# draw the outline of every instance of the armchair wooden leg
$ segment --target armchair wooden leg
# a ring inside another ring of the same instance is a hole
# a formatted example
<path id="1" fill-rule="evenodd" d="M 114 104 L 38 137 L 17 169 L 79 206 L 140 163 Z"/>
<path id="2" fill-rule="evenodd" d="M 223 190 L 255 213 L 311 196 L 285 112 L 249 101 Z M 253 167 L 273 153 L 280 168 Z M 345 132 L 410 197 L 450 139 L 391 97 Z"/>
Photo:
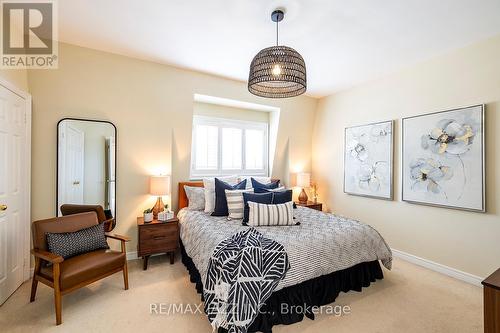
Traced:
<path id="1" fill-rule="evenodd" d="M 30 298 L 30 302 L 34 302 L 36 295 L 38 281 L 36 278 L 40 270 L 40 260 L 39 258 L 35 258 L 35 263 L 34 274 L 32 280 L 31 294 Z"/>
<path id="2" fill-rule="evenodd" d="M 128 269 L 127 262 L 125 262 L 123 269 L 124 288 L 126 290 L 130 289 L 129 288 L 128 281 Z"/>
<path id="3" fill-rule="evenodd" d="M 34 302 L 35 301 L 36 293 L 37 289 L 38 281 L 36 278 L 36 275 L 34 275 L 32 279 L 31 294 L 30 298 L 30 302 Z"/>
<path id="4" fill-rule="evenodd" d="M 62 322 L 62 305 L 61 300 L 60 279 L 60 269 L 59 264 L 55 263 L 57 264 L 53 264 L 53 268 L 54 290 L 55 307 L 56 317 L 56 325 L 60 325 Z"/>
<path id="5" fill-rule="evenodd" d="M 125 256 L 125 262 L 123 268 L 123 269 L 124 289 L 127 290 L 129 289 L 128 280 L 128 272 L 127 259 Z M 126 254 L 126 248 L 125 241 L 121 241 L 121 252 Z"/>

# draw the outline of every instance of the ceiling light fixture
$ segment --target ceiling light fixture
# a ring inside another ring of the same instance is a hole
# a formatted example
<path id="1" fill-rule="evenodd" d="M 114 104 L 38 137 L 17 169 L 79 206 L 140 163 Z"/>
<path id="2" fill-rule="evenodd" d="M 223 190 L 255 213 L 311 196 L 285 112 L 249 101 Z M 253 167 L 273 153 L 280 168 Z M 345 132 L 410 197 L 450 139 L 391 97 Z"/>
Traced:
<path id="1" fill-rule="evenodd" d="M 252 94 L 263 97 L 272 98 L 285 98 L 297 96 L 302 94 L 307 90 L 306 77 L 306 69 L 304 60 L 300 54 L 292 48 L 279 45 L 279 33 L 278 26 L 279 22 L 283 20 L 285 13 L 281 10 L 274 10 L 271 16 L 272 21 L 276 23 L 276 46 L 269 47 L 262 50 L 255 56 L 251 63 L 248 84 L 248 89 Z"/>

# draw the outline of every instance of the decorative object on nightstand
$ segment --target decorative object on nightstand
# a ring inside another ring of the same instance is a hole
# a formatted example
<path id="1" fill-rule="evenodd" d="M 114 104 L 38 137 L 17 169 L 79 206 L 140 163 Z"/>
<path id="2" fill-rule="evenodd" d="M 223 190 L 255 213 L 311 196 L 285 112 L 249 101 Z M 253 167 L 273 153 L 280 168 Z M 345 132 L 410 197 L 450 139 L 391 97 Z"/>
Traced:
<path id="1" fill-rule="evenodd" d="M 151 208 L 149 208 L 143 211 L 143 219 L 144 223 L 148 223 L 153 221 L 153 212 Z"/>
<path id="2" fill-rule="evenodd" d="M 158 213 L 158 220 L 164 222 L 169 220 L 175 217 L 173 212 L 168 210 L 168 204 L 165 204 L 163 212 Z"/>
<path id="3" fill-rule="evenodd" d="M 301 192 L 298 198 L 298 199 L 300 203 L 307 203 L 308 201 L 308 197 L 305 191 L 305 188 L 309 188 L 310 186 L 310 174 L 308 173 L 303 172 L 297 174 L 297 186 L 302 188 Z"/>
<path id="4" fill-rule="evenodd" d="M 301 206 L 313 209 L 320 211 L 322 211 L 322 203 L 315 202 L 311 201 L 303 202 L 298 201 L 296 202 L 295 202 L 297 206 Z"/>
<path id="5" fill-rule="evenodd" d="M 164 175 L 159 176 L 150 176 L 150 194 L 157 196 L 157 201 L 153 208 L 153 214 L 154 218 L 158 218 L 158 213 L 164 211 L 164 205 L 162 200 L 162 196 L 170 194 L 170 176 Z"/>
<path id="6" fill-rule="evenodd" d="M 484 290 L 483 289 L 484 305 L 484 333 L 496 333 L 500 332 L 500 268 L 492 274 L 488 277 L 482 282 Z"/>
<path id="7" fill-rule="evenodd" d="M 153 221 L 148 223 L 145 222 L 143 217 L 137 217 L 138 233 L 138 257 L 142 257 L 144 259 L 143 268 L 145 271 L 147 268 L 149 256 L 162 253 L 169 253 L 170 257 L 170 264 L 174 264 L 175 254 L 176 251 L 179 247 L 179 230 L 178 219 L 174 216 L 173 218 L 166 221 L 160 221 L 157 219 L 153 219 Z"/>
<path id="8" fill-rule="evenodd" d="M 314 181 L 313 183 L 312 181 L 311 186 L 313 198 L 312 202 L 317 203 L 318 197 L 317 189 L 317 185 Z"/>

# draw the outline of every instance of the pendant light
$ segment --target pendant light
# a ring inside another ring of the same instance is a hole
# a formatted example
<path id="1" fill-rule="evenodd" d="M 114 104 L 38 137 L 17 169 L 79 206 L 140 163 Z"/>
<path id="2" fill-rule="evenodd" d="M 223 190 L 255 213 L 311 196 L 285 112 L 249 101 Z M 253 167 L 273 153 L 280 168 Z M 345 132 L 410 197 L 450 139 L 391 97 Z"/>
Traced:
<path id="1" fill-rule="evenodd" d="M 283 20 L 285 13 L 281 10 L 274 10 L 271 16 L 272 21 L 276 23 L 276 46 L 269 47 L 262 50 L 255 56 L 251 63 L 248 84 L 248 89 L 252 94 L 263 97 L 272 98 L 284 98 L 297 96 L 302 94 L 307 90 L 306 77 L 306 69 L 304 60 L 300 54 L 295 50 L 287 46 L 280 46 L 278 38 L 278 28 L 279 22 Z"/>

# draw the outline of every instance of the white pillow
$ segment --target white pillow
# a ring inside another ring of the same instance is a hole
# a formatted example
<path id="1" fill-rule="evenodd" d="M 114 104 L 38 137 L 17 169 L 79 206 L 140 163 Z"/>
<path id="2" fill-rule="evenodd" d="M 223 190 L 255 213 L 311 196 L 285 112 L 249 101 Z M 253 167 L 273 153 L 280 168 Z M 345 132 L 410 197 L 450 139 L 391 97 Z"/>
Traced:
<path id="1" fill-rule="evenodd" d="M 205 203 L 205 207 L 204 211 L 208 213 L 212 213 L 215 207 L 215 176 L 210 178 L 203 178 L 204 187 Z M 234 185 L 238 183 L 238 176 L 234 175 L 235 176 L 216 177 L 220 180 L 225 182 L 231 185 Z"/>
<path id="2" fill-rule="evenodd" d="M 245 179 L 247 180 L 246 185 L 246 189 L 249 189 L 253 187 L 252 185 L 251 178 L 253 178 L 260 183 L 264 184 L 268 184 L 271 183 L 271 177 L 256 177 L 248 176 L 250 177 L 245 176 L 241 176 L 240 178 L 240 182 L 241 181 Z"/>
<path id="3" fill-rule="evenodd" d="M 292 201 L 282 204 L 264 204 L 248 201 L 249 209 L 249 220 L 247 225 L 256 227 L 261 226 L 282 226 L 297 225 L 293 218 L 293 203 Z"/>
<path id="4" fill-rule="evenodd" d="M 253 189 L 237 190 L 230 190 L 226 189 L 225 192 L 227 202 L 228 212 L 228 220 L 235 219 L 243 219 L 244 213 L 244 206 L 243 193 L 253 193 Z"/>
<path id="5" fill-rule="evenodd" d="M 187 186 L 185 185 L 184 187 L 188 201 L 188 205 L 187 209 L 192 210 L 204 210 L 205 206 L 205 200 L 204 189 L 201 187 L 195 187 Z"/>

